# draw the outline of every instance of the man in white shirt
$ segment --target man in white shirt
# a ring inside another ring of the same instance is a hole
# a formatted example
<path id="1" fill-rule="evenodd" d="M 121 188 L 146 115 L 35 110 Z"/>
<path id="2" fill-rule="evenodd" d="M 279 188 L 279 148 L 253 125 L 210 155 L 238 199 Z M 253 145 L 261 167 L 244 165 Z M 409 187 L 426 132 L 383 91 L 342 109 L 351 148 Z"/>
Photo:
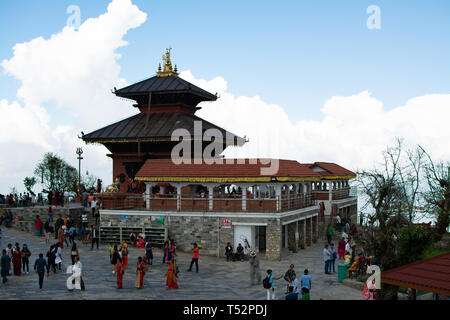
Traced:
<path id="1" fill-rule="evenodd" d="M 64 205 L 68 207 L 69 203 L 69 192 L 66 190 L 64 193 Z"/>
<path id="2" fill-rule="evenodd" d="M 95 211 L 97 203 L 97 201 L 95 197 L 94 197 L 90 204 L 91 210 L 93 217 L 95 216 Z"/>
<path id="3" fill-rule="evenodd" d="M 343 230 L 342 235 L 341 237 L 344 238 L 345 241 L 348 242 L 348 234 L 344 231 Z"/>
<path id="4" fill-rule="evenodd" d="M 293 293 L 298 294 L 300 294 L 299 287 L 298 279 L 297 279 L 295 274 L 294 273 L 291 277 L 291 282 L 290 286 L 294 287 L 293 288 Z"/>
<path id="5" fill-rule="evenodd" d="M 350 242 L 346 241 L 345 251 L 347 252 L 351 252 L 351 248 L 349 243 Z"/>
<path id="6" fill-rule="evenodd" d="M 74 289 L 83 290 L 84 290 L 84 284 L 82 278 L 82 265 L 80 261 L 79 260 L 79 255 L 74 258 L 75 263 L 69 271 L 72 271 L 72 275 L 67 279 L 67 287 L 69 291 L 73 291 Z"/>

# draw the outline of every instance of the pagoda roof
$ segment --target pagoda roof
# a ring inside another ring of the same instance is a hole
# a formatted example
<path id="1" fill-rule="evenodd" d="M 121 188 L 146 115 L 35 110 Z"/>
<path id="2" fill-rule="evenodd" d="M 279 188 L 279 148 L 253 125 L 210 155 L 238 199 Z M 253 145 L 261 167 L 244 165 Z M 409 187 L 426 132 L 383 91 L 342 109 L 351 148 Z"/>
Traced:
<path id="1" fill-rule="evenodd" d="M 274 159 L 221 159 L 215 159 L 223 163 L 215 163 L 209 164 L 199 159 L 194 159 L 189 163 L 176 164 L 170 159 L 148 159 L 138 172 L 135 179 L 139 181 L 168 182 L 221 182 L 225 183 L 242 182 L 290 182 L 317 181 L 327 178 L 310 169 L 308 165 L 302 164 L 294 160 Z M 274 162 L 278 162 L 278 169 L 275 173 L 268 170 Z M 196 160 L 202 163 L 196 164 Z"/>
<path id="2" fill-rule="evenodd" d="M 129 98 L 136 100 L 137 97 L 144 96 L 148 96 L 151 91 L 152 95 L 152 104 L 158 104 L 161 99 L 160 95 L 172 95 L 185 94 L 195 97 L 196 102 L 198 103 L 202 101 L 217 101 L 217 96 L 212 94 L 207 91 L 196 86 L 174 74 L 171 75 L 163 77 L 155 76 L 120 89 L 114 91 L 115 94 L 120 97 Z"/>
<path id="3" fill-rule="evenodd" d="M 82 139 L 88 143 L 105 143 L 148 142 L 171 141 L 172 132 L 177 129 L 186 129 L 190 134 L 194 138 L 194 121 L 202 121 L 202 131 L 209 129 L 218 129 L 226 140 L 227 135 L 227 131 L 197 116 L 181 112 L 171 112 L 169 113 L 140 113 L 128 118 L 104 127 L 88 134 L 83 135 Z M 245 139 L 228 132 L 233 138 L 234 144 L 241 145 L 245 144 Z M 145 126 L 147 119 L 148 114 L 148 124 Z"/>

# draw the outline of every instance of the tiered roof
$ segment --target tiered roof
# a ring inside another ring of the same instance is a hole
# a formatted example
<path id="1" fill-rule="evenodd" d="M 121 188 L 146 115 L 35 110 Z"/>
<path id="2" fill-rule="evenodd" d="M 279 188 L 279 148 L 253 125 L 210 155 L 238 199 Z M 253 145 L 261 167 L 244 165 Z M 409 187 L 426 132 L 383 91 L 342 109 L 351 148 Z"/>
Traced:
<path id="1" fill-rule="evenodd" d="M 170 60 L 170 48 L 163 57 L 164 63 L 163 71 L 159 68 L 156 76 L 139 82 L 113 92 L 119 97 L 131 99 L 137 102 L 134 106 L 140 108 L 140 113 L 82 136 L 84 142 L 110 144 L 121 143 L 170 142 L 172 133 L 177 129 L 186 129 L 193 136 L 194 121 L 202 121 L 202 130 L 213 129 L 218 129 L 222 134 L 224 140 L 230 137 L 232 141 L 223 141 L 223 145 L 236 145 L 240 146 L 246 143 L 244 139 L 194 115 L 198 109 L 197 104 L 203 101 L 216 101 L 218 97 L 178 77 L 178 73 L 172 69 L 172 64 Z"/>
<path id="2" fill-rule="evenodd" d="M 147 114 L 141 113 L 102 128 L 83 136 L 84 140 L 89 143 L 107 143 L 150 142 L 164 142 L 171 141 L 171 135 L 177 129 L 186 129 L 194 139 L 194 121 L 202 121 L 202 129 L 217 129 L 222 133 L 224 140 L 227 137 L 227 131 L 213 124 L 194 115 L 190 115 L 182 112 L 175 113 L 150 113 L 147 120 Z M 235 145 L 243 145 L 246 141 L 242 138 L 230 133 L 228 133 L 233 139 L 228 144 Z M 227 141 L 222 142 L 227 145 Z"/>

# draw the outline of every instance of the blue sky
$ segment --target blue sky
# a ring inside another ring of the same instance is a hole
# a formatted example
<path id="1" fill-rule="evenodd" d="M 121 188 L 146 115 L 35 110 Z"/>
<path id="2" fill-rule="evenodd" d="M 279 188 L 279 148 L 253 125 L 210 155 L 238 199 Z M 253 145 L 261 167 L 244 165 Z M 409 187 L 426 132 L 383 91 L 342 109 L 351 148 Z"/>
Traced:
<path id="1" fill-rule="evenodd" d="M 366 90 L 385 103 L 387 109 L 402 105 L 410 98 L 430 93 L 449 93 L 450 86 L 450 1 L 444 1 L 261 1 L 156 1 L 134 0 L 134 4 L 148 14 L 148 19 L 142 26 L 129 32 L 125 38 L 130 44 L 117 50 L 120 54 L 121 76 L 132 83 L 153 75 L 164 49 L 171 45 L 173 49 L 173 59 L 181 70 L 191 69 L 195 76 L 206 79 L 222 75 L 228 82 L 228 91 L 235 95 L 260 96 L 264 101 L 282 106 L 293 121 L 308 119 L 318 120 L 321 116 L 320 109 L 326 99 L 338 95 L 348 96 Z M 13 44 L 28 41 L 41 35 L 46 39 L 64 27 L 69 16 L 66 12 L 68 6 L 74 4 L 80 6 L 82 22 L 105 12 L 108 2 L 103 0 L 69 1 L 0 1 L 0 60 L 11 58 Z M 0 97 L 13 101 L 20 82 L 2 74 L 0 78 Z M 378 5 L 381 10 L 381 30 L 368 30 L 366 8 L 370 5 Z M 64 112 L 47 103 L 53 121 L 64 121 Z"/>
<path id="2" fill-rule="evenodd" d="M 0 67 L 19 79 L 0 72 L 0 148 L 9 152 L 0 153 L 0 192 L 6 192 L 12 185 L 22 190 L 23 178 L 30 175 L 45 151 L 55 152 L 77 167 L 75 147 L 84 148 L 83 170 L 95 173 L 107 184 L 112 182 L 112 167 L 104 146 L 88 146 L 75 137 L 82 131 L 89 132 L 132 115 L 136 112 L 129 102 L 120 101 L 108 91 L 123 80 L 132 83 L 154 76 L 165 48 L 172 46 L 172 60 L 179 68 L 184 78 L 212 92 L 220 92 L 221 97 L 198 112 L 199 116 L 237 134 L 249 137 L 250 142 L 229 157 L 270 157 L 296 160 L 302 162 L 325 161 L 334 162 L 353 170 L 374 165 L 386 147 L 393 144 L 397 137 L 404 138 L 411 145 L 421 144 L 438 160 L 450 160 L 450 130 L 444 120 L 450 118 L 450 1 L 355 0 L 339 1 L 186 1 L 134 0 L 135 7 L 127 0 L 70 0 L 10 1 L 0 0 L 0 62 L 5 61 Z M 73 4 L 80 8 L 83 27 L 79 32 L 64 28 L 70 15 L 66 9 Z M 377 5 L 381 11 L 381 30 L 367 29 L 367 7 Z M 22 43 L 21 50 L 14 53 L 13 46 Z M 110 11 L 101 18 L 111 1 Z M 23 100 L 16 98 L 19 87 Z M 121 40 L 127 41 L 128 45 L 120 46 Z M 117 62 L 114 53 L 122 54 Z M 40 36 L 45 40 L 31 42 Z"/>

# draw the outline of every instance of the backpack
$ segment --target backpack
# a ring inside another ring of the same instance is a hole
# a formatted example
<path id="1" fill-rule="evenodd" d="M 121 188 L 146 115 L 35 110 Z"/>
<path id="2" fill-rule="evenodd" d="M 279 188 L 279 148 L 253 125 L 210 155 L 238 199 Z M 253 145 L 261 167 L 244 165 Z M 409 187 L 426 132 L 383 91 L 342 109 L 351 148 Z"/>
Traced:
<path id="1" fill-rule="evenodd" d="M 269 276 L 266 276 L 263 280 L 263 287 L 266 289 L 270 289 L 271 287 L 270 279 Z"/>

